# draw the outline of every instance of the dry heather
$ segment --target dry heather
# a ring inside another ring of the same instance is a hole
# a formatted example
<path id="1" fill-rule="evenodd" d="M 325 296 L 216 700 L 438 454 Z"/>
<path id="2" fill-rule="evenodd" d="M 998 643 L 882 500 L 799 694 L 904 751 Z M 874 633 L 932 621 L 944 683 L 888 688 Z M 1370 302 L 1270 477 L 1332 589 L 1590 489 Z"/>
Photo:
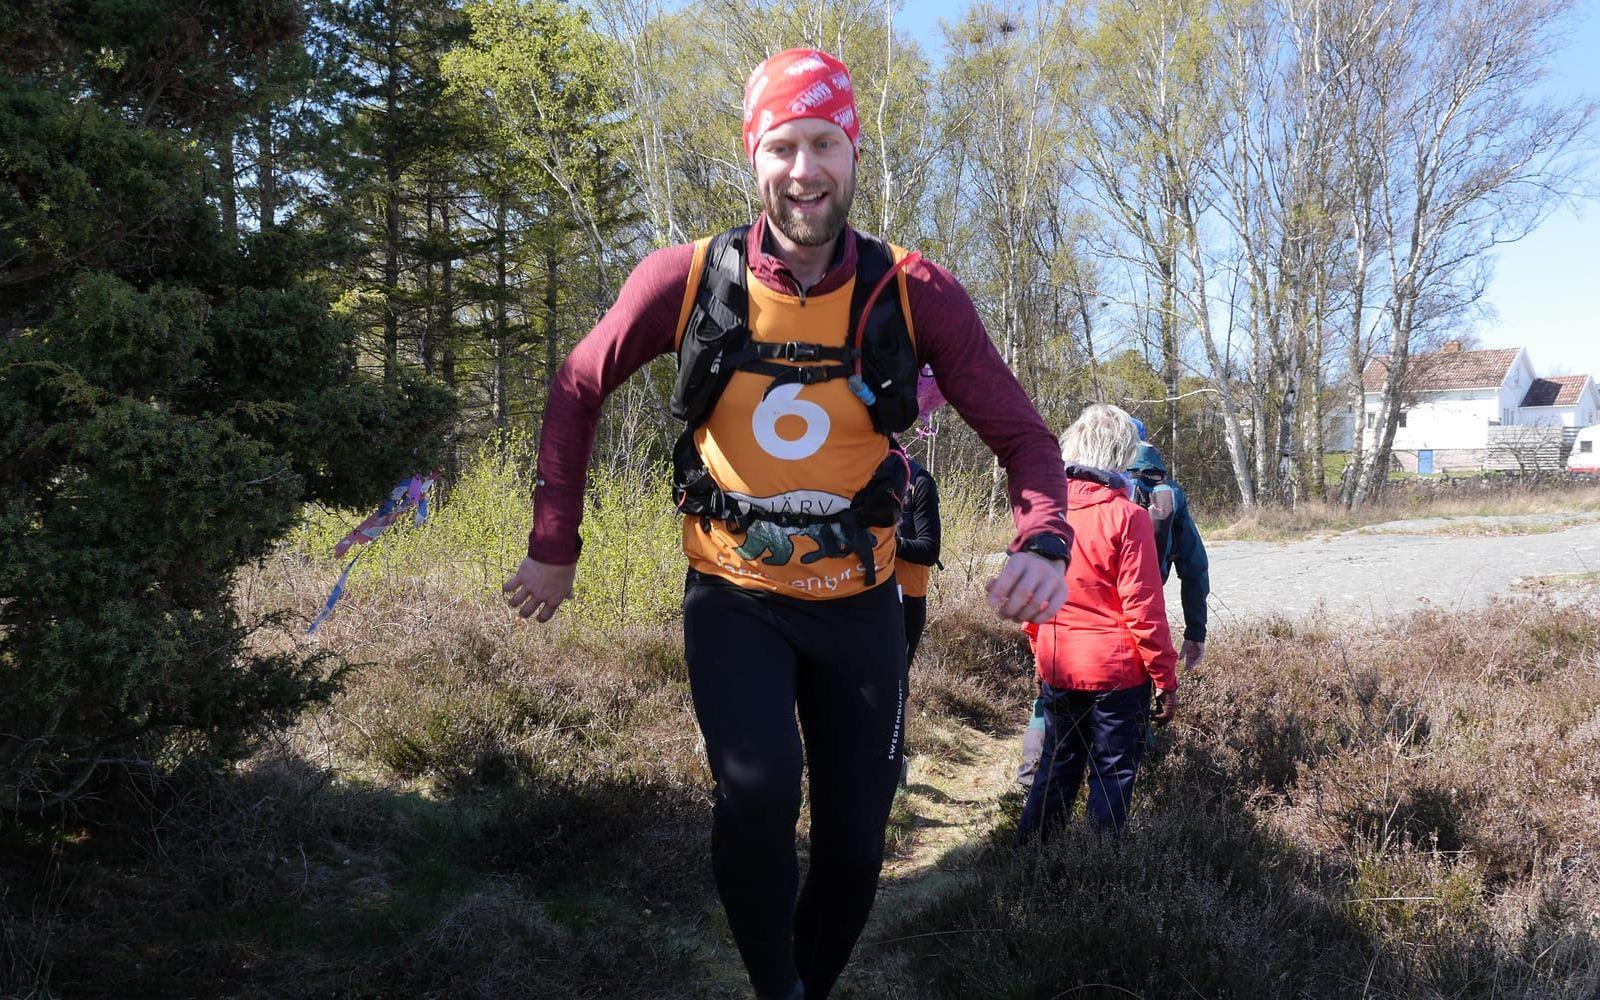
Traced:
<path id="1" fill-rule="evenodd" d="M 1458 480 L 1465 485 L 1450 490 L 1435 486 L 1400 493 L 1352 512 L 1333 504 L 1304 502 L 1291 509 L 1273 508 L 1252 511 L 1198 512 L 1206 540 L 1288 540 L 1309 535 L 1350 530 L 1384 522 L 1424 517 L 1511 516 L 1530 514 L 1573 515 L 1600 511 L 1600 489 L 1592 485 L 1547 485 L 1520 487 L 1492 481 L 1480 487 L 1471 480 Z"/>
<path id="2" fill-rule="evenodd" d="M 291 631 L 257 635 L 260 643 L 330 650 L 350 664 L 343 693 L 228 774 L 145 776 L 54 830 L 9 831 L 0 863 L 0 995 L 121 996 L 133 992 L 165 996 L 335 996 L 740 997 L 747 992 L 711 884 L 708 855 L 709 781 L 692 709 L 675 610 L 683 572 L 673 523 L 648 485 L 603 484 L 586 520 L 585 575 L 579 595 L 549 627 L 518 623 L 498 600 L 498 581 L 517 558 L 515 489 L 504 511 L 459 500 L 441 510 L 429 530 L 388 535 L 353 577 L 347 595 L 314 638 Z M 970 723 L 1007 727 L 1026 693 L 1026 665 L 1013 632 L 965 612 L 928 645 L 909 737 L 921 753 L 961 755 Z M 338 518 L 308 521 L 300 542 L 240 582 L 245 614 L 281 607 L 302 623 L 317 612 L 338 567 L 307 553 L 331 546 Z M 977 587 L 994 526 L 976 519 L 955 529 L 947 591 Z M 467 537 L 484 520 L 492 547 Z"/>
<path id="3" fill-rule="evenodd" d="M 0 831 L 0 995 L 163 996 L 740 997 L 747 993 L 709 880 L 709 795 L 674 614 L 682 570 L 672 522 L 652 489 L 602 483 L 586 520 L 585 589 L 552 628 L 513 623 L 495 594 L 525 517 L 513 482 L 478 465 L 477 508 L 461 500 L 428 530 L 387 537 L 320 635 L 262 634 L 263 643 L 314 643 L 351 663 L 343 693 L 229 773 L 133 775 L 56 828 Z M 1177 725 L 1159 734 L 1128 837 L 1107 843 L 1073 832 L 1046 854 L 1013 852 L 1004 827 L 972 854 L 977 880 L 902 915 L 896 942 L 864 948 L 843 994 L 858 997 L 1227 996 L 1231 997 L 1590 997 L 1600 975 L 1600 811 L 1595 761 L 1600 750 L 1600 610 L 1565 611 L 1531 600 L 1460 619 L 1427 612 L 1355 635 L 1279 620 L 1216 635 Z M 937 575 L 931 627 L 913 676 L 912 751 L 959 765 L 982 740 L 1018 732 L 1030 690 L 1025 646 L 982 607 L 979 586 L 1005 527 L 978 514 L 977 494 L 949 489 L 947 570 Z M 303 622 L 317 610 L 337 567 L 310 556 L 337 531 L 313 520 L 296 546 L 240 583 L 247 613 L 285 605 Z M 903 821 L 892 832 L 896 850 L 910 850 L 918 831 Z"/>
<path id="4" fill-rule="evenodd" d="M 1107 841 L 1076 827 L 1046 850 L 1015 851 L 1003 825 L 979 859 L 977 885 L 905 920 L 893 934 L 907 940 L 885 948 L 884 972 L 863 992 L 950 998 L 1079 996 L 1592 998 L 1600 978 L 1600 609 L 1572 610 L 1526 601 L 1459 618 L 1435 611 L 1392 620 L 1363 633 L 1329 631 L 1314 623 L 1272 621 L 1218 636 L 1174 726 L 1158 733 L 1127 836 Z"/>

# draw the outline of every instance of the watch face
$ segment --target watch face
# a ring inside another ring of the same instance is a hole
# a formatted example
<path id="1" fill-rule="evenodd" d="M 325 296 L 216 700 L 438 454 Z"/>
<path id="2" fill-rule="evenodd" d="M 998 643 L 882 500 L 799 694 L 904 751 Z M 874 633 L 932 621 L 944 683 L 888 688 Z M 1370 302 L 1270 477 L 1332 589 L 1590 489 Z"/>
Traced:
<path id="1" fill-rule="evenodd" d="M 1024 551 L 1029 551 L 1052 559 L 1065 560 L 1068 555 L 1065 543 L 1059 537 L 1051 535 L 1041 535 L 1031 538 L 1024 546 Z"/>

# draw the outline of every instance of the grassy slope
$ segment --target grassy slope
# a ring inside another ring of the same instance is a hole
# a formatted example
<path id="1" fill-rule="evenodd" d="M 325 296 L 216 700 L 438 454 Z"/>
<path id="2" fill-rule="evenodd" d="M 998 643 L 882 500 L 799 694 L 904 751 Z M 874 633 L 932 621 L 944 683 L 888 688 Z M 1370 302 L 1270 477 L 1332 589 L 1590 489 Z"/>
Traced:
<path id="1" fill-rule="evenodd" d="M 357 996 L 734 997 L 746 992 L 710 883 L 706 834 L 709 799 L 672 610 L 681 564 L 672 554 L 675 527 L 650 487 L 602 482 L 586 526 L 586 588 L 555 629 L 513 625 L 493 595 L 524 518 L 511 467 L 484 462 L 430 529 L 385 540 L 317 640 L 360 664 L 344 694 L 227 776 L 128 784 L 59 830 L 7 831 L 0 857 L 0 995 L 41 987 L 60 996 Z M 1350 635 L 1282 621 L 1216 634 L 1179 723 L 1158 738 L 1128 839 L 1106 844 L 1072 831 L 1047 853 L 1018 853 L 1006 846 L 1018 799 L 997 787 L 1029 694 L 1025 648 L 980 606 L 982 560 L 1005 532 L 979 516 L 973 496 L 947 488 L 947 570 L 938 576 L 933 621 L 913 679 L 914 790 L 897 807 L 883 901 L 841 993 L 854 997 L 1245 996 L 1590 996 L 1600 975 L 1600 810 L 1594 763 L 1600 756 L 1600 615 L 1525 601 L 1460 621 L 1433 612 Z M 287 605 L 309 619 L 334 568 L 294 547 L 240 585 L 247 609 Z M 332 524 L 309 523 L 310 552 L 328 543 Z"/>

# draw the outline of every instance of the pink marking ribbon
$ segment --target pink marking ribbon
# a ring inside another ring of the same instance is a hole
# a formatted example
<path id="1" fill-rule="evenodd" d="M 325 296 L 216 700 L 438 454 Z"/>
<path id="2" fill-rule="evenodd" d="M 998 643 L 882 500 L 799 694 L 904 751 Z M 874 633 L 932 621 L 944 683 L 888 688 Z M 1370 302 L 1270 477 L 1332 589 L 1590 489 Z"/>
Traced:
<path id="1" fill-rule="evenodd" d="M 933 415 L 935 411 L 946 403 L 946 399 L 937 383 L 930 366 L 925 365 L 919 374 L 916 395 L 918 403 L 918 424 L 914 432 L 917 439 L 933 437 L 938 429 Z"/>
<path id="2" fill-rule="evenodd" d="M 353 547 L 373 541 L 409 510 L 415 509 L 414 524 L 419 526 L 426 521 L 429 511 L 427 494 L 437 478 L 437 473 L 431 473 L 425 477 L 414 475 L 398 483 L 377 510 L 341 540 L 334 549 L 335 558 L 342 557 Z M 362 548 L 345 566 L 320 612 L 307 627 L 307 634 L 313 633 L 329 617 L 342 594 L 352 568 L 368 549 Z"/>

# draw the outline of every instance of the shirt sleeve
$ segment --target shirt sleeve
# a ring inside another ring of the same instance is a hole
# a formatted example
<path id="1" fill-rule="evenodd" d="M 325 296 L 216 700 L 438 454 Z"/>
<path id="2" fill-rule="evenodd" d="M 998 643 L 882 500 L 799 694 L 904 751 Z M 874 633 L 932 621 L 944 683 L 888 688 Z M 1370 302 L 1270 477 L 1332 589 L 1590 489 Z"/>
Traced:
<path id="1" fill-rule="evenodd" d="M 1176 653 L 1171 638 L 1153 533 L 1148 512 L 1132 504 L 1119 547 L 1117 585 L 1126 623 L 1134 638 L 1138 654 L 1146 671 L 1159 690 L 1176 690 Z"/>
<path id="2" fill-rule="evenodd" d="M 907 292 L 919 360 L 932 367 L 940 391 L 997 457 L 1007 473 L 1008 491 L 1017 530 L 1008 551 L 1016 552 L 1033 535 L 1051 532 L 1071 541 L 1071 530 L 1066 522 L 1067 486 L 1057 442 L 989 338 L 968 293 L 943 266 L 924 261 L 908 269 Z"/>
<path id="3" fill-rule="evenodd" d="M 659 249 L 644 259 L 626 279 L 615 304 L 572 351 L 551 382 L 539 442 L 532 528 L 527 554 L 540 562 L 566 566 L 577 562 L 583 495 L 601 407 L 605 398 L 643 365 L 661 354 L 672 352 L 694 251 L 691 243 Z"/>

